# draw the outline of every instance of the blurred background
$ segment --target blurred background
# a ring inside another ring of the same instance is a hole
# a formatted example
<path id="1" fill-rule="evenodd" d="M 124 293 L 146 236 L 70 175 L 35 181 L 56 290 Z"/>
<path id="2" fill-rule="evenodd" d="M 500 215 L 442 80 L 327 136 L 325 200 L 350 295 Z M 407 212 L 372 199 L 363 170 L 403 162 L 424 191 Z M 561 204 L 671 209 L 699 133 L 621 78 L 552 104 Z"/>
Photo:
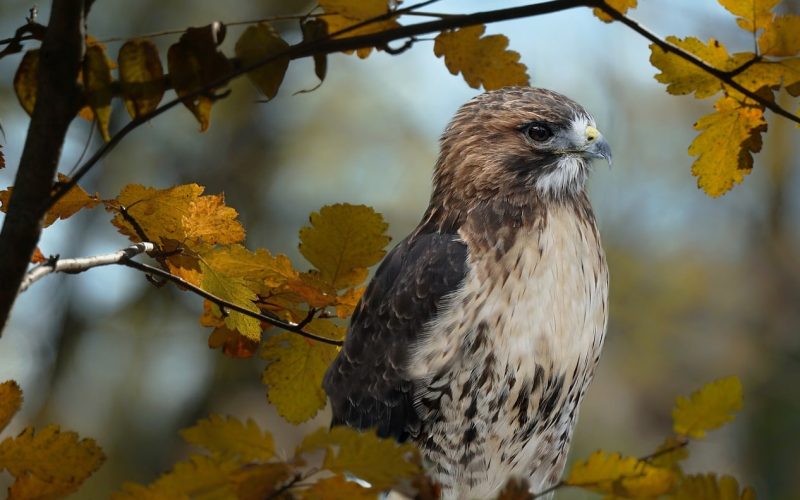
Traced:
<path id="1" fill-rule="evenodd" d="M 534 85 L 555 89 L 577 100 L 593 113 L 614 151 L 613 169 L 598 164 L 589 187 L 611 266 L 611 319 L 604 355 L 582 411 L 571 456 L 577 459 L 600 447 L 638 456 L 652 451 L 670 430 L 673 399 L 719 377 L 738 374 L 745 388 L 745 407 L 733 423 L 691 446 L 690 471 L 728 473 L 755 487 L 761 498 L 794 498 L 800 490 L 799 432 L 800 409 L 800 134 L 793 124 L 768 113 L 769 129 L 752 173 L 729 194 L 714 200 L 697 190 L 686 149 L 696 134 L 690 125 L 711 110 L 713 101 L 671 96 L 654 79 L 646 41 L 619 24 L 603 25 L 587 8 L 488 26 L 488 33 L 505 33 L 529 70 Z M 202 135 L 188 110 L 179 106 L 132 133 L 81 183 L 85 189 L 111 199 L 129 182 L 161 187 L 197 181 L 210 193 L 224 192 L 248 231 L 247 246 L 288 254 L 299 268 L 308 267 L 297 252 L 298 232 L 312 210 L 334 202 L 366 203 L 384 214 L 396 243 L 415 226 L 426 206 L 439 134 L 459 105 L 478 93 L 446 70 L 428 40 L 397 57 L 375 52 L 366 61 L 344 55 L 330 56 L 328 78 L 316 92 L 292 95 L 317 83 L 310 60 L 292 62 L 278 97 L 265 105 L 246 78 L 232 83 L 232 95 L 213 106 L 211 129 Z M 303 427 L 288 426 L 268 407 L 260 376 L 263 360 L 231 360 L 207 348 L 207 331 L 198 324 L 201 299 L 168 286 L 156 290 L 140 273 L 123 268 L 99 268 L 77 276 L 49 276 L 20 297 L 0 344 L 0 380 L 17 379 L 25 391 L 25 405 L 4 434 L 12 435 L 27 425 L 57 424 L 98 440 L 109 459 L 74 498 L 105 498 L 125 480 L 149 482 L 189 452 L 176 431 L 213 412 L 253 419 L 277 434 L 278 447 L 290 454 L 297 437 L 328 422 L 327 410 Z M 197 0 L 190 2 L 104 0 L 93 4 L 88 31 L 100 40 L 208 24 L 213 21 L 232 22 L 308 11 L 312 1 Z M 630 15 L 660 35 L 717 37 L 733 52 L 752 50 L 753 41 L 715 0 L 647 0 Z M 40 246 L 45 255 L 84 256 L 116 250 L 128 244 L 109 223 L 110 215 L 99 208 L 59 222 L 45 231 Z M 19 55 L 0 60 L 0 117 L 7 168 L 0 171 L 0 189 L 12 184 L 29 121 L 11 89 Z M 90 133 L 90 123 L 75 119 L 66 142 L 60 171 L 67 172 L 78 162 Z M 0 1 L 0 36 L 10 36 L 25 20 L 31 1 Z M 446 0 L 429 8 L 438 12 L 468 12 L 525 3 Z M 276 25 L 291 43 L 301 39 L 294 22 Z M 111 133 L 129 121 L 123 107 L 115 107 Z M 241 28 L 231 26 L 223 50 L 230 55 Z M 164 54 L 177 35 L 155 38 Z M 48 22 L 49 4 L 39 4 L 41 23 Z M 787 0 L 780 9 L 799 11 L 800 2 Z M 109 54 L 115 58 L 121 42 L 108 42 Z M 585 494 L 564 491 L 558 498 L 585 498 Z M 101 145 L 95 132 L 88 151 Z M 2 474 L 2 491 L 11 476 Z"/>

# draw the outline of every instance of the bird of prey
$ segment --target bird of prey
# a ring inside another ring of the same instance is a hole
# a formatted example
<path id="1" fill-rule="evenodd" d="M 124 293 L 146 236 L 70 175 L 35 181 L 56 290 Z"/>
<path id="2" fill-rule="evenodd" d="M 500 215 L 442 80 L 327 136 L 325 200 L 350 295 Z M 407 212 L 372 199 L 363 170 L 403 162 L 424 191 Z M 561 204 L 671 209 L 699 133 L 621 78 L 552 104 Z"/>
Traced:
<path id="1" fill-rule="evenodd" d="M 442 499 L 493 498 L 511 477 L 526 478 L 535 492 L 557 483 L 563 470 L 578 410 L 601 353 L 607 322 L 608 269 L 585 186 L 593 158 L 611 159 L 610 148 L 585 108 L 559 93 L 539 88 L 510 87 L 480 94 L 461 107 L 441 137 L 430 203 L 418 227 L 385 257 L 352 316 L 344 346 L 327 372 L 323 382 L 333 408 L 333 424 L 363 429 L 374 428 L 380 436 L 413 441 L 420 447 L 433 479 L 442 485 Z"/>

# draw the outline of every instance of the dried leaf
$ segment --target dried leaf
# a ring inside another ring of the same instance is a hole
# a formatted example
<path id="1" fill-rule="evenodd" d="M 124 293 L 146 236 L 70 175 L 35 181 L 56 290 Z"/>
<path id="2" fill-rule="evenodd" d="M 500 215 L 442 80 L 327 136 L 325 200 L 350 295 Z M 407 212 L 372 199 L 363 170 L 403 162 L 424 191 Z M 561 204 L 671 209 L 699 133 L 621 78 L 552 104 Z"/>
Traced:
<path id="1" fill-rule="evenodd" d="M 667 493 L 676 485 L 677 477 L 672 470 L 658 468 L 636 458 L 632 457 L 623 457 L 617 453 L 608 453 L 601 450 L 594 453 L 586 460 L 576 462 L 565 481 L 568 485 L 580 487 L 600 493 L 622 496 L 630 498 L 654 497 Z"/>
<path id="2" fill-rule="evenodd" d="M 135 39 L 126 41 L 120 49 L 118 57 L 120 78 L 122 93 L 128 113 L 134 119 L 145 115 L 156 109 L 164 94 L 163 69 L 157 49 L 154 43 L 146 39 Z"/>
<path id="3" fill-rule="evenodd" d="M 208 341 L 209 348 L 214 349 L 222 349 L 223 354 L 231 358 L 244 359 L 252 357 L 257 352 L 260 342 L 251 339 L 244 336 L 237 331 L 229 329 L 224 326 L 224 321 L 221 321 L 222 326 L 217 326 L 209 336 Z M 210 304 L 207 300 L 205 303 L 209 305 L 208 309 L 210 314 Z M 216 326 L 214 325 L 203 325 L 206 326 Z"/>
<path id="4" fill-rule="evenodd" d="M 300 232 L 300 253 L 320 271 L 320 277 L 338 290 L 358 285 L 365 280 L 368 274 L 367 268 L 378 262 L 385 254 L 384 248 L 391 239 L 384 233 L 388 226 L 383 220 L 382 216 L 369 207 L 362 205 L 338 204 L 324 207 L 310 216 L 311 227 L 304 227 Z"/>
<path id="5" fill-rule="evenodd" d="M 337 297 L 336 306 L 336 311 L 337 317 L 344 319 L 349 317 L 353 312 L 365 290 L 365 287 L 360 287 L 356 288 L 352 288 L 346 291 Z"/>
<path id="6" fill-rule="evenodd" d="M 325 372 L 335 356 L 338 349 L 330 345 L 309 340 L 293 333 L 281 333 L 268 338 L 260 355 L 269 363 L 263 373 L 262 382 L 268 386 L 267 396 L 282 417 L 292 423 L 297 424 L 308 420 L 317 414 L 325 405 L 327 398 L 322 386 L 322 380 Z"/>
<path id="7" fill-rule="evenodd" d="M 92 439 L 79 439 L 78 435 L 72 432 L 61 432 L 58 426 L 51 425 L 37 432 L 28 427 L 16 437 L 9 437 L 0 443 L 0 469 L 4 468 L 17 478 L 32 474 L 42 481 L 61 484 L 66 490 L 73 491 L 101 465 L 105 459 L 103 452 Z"/>
<path id="8" fill-rule="evenodd" d="M 758 40 L 759 49 L 763 55 L 778 56 L 796 56 L 800 50 L 800 15 L 792 14 L 788 14 L 775 17 L 774 21 L 768 25 Z"/>
<path id="9" fill-rule="evenodd" d="M 486 91 L 514 85 L 530 85 L 526 66 L 519 62 L 520 54 L 514 51 L 507 50 L 508 40 L 504 35 L 496 35 L 482 36 L 485 31 L 485 25 L 478 25 L 440 33 L 435 39 L 434 52 L 437 57 L 444 57 L 447 68 L 454 76 L 461 72 L 469 87 L 478 88 L 482 85 Z"/>
<path id="10" fill-rule="evenodd" d="M 23 109 L 31 116 L 35 103 L 37 91 L 38 70 L 39 60 L 39 49 L 34 49 L 25 53 L 15 74 L 13 83 L 16 95 Z"/>
<path id="11" fill-rule="evenodd" d="M 58 219 L 66 219 L 85 208 L 93 208 L 99 204 L 100 200 L 98 194 L 90 195 L 80 187 L 76 185 L 67 192 L 45 215 L 43 221 L 43 227 L 47 227 L 51 225 Z M 11 196 L 13 192 L 13 187 L 9 187 L 5 190 L 0 192 L 0 212 L 7 212 Z M 58 176 L 58 182 L 63 184 L 69 181 L 69 178 L 59 173 Z"/>
<path id="12" fill-rule="evenodd" d="M 328 33 L 328 27 L 324 20 L 313 18 L 301 23 L 301 29 L 303 37 L 303 43 L 310 43 L 326 37 Z M 315 74 L 319 79 L 321 84 L 325 79 L 327 71 L 327 54 L 314 54 L 313 57 Z"/>
<path id="13" fill-rule="evenodd" d="M 23 399 L 23 394 L 18 384 L 13 380 L 9 380 L 0 384 L 0 433 L 6 427 L 13 417 L 20 410 Z"/>
<path id="14" fill-rule="evenodd" d="M 335 33 L 352 26 L 389 13 L 390 7 L 390 0 L 320 0 L 319 4 L 326 14 L 323 18 L 328 27 L 327 32 L 331 34 L 336 38 L 343 37 L 350 37 L 385 31 L 399 27 L 395 17 L 371 23 L 344 33 L 335 37 Z M 361 58 L 367 58 L 372 51 L 371 47 L 357 49 L 356 53 Z"/>
<path id="15" fill-rule="evenodd" d="M 605 0 L 606 4 L 622 14 L 624 14 L 630 9 L 636 8 L 637 4 L 637 0 Z M 608 15 L 606 12 L 599 8 L 593 8 L 593 14 L 606 23 L 614 22 L 614 18 Z"/>
<path id="16" fill-rule="evenodd" d="M 689 398 L 679 396 L 672 413 L 675 433 L 698 439 L 704 437 L 706 432 L 720 427 L 734 418 L 734 413 L 742 408 L 742 388 L 741 383 L 737 377 L 727 377 L 707 384 L 697 391 L 693 392 Z"/>
<path id="17" fill-rule="evenodd" d="M 691 144 L 688 151 L 690 155 L 699 156 L 692 166 L 692 174 L 698 178 L 698 186 L 708 194 L 715 197 L 725 193 L 742 180 L 751 171 L 753 163 L 752 152 L 760 151 L 762 143 L 761 134 L 767 127 L 762 108 L 754 106 L 744 106 L 734 99 L 723 97 L 715 105 L 717 111 L 700 119 L 694 126 L 700 133 Z"/>
<path id="18" fill-rule="evenodd" d="M 111 112 L 111 102 L 113 95 L 111 87 L 112 80 L 111 69 L 104 48 L 100 45 L 89 45 L 86 50 L 83 63 L 83 76 L 84 84 L 87 94 L 87 101 L 96 118 L 98 127 L 104 140 L 109 141 L 111 137 L 108 129 Z"/>
<path id="19" fill-rule="evenodd" d="M 247 73 L 248 77 L 259 90 L 269 99 L 275 97 L 282 82 L 289 64 L 289 58 L 285 55 L 289 46 L 270 25 L 262 23 L 246 28 L 235 45 L 236 56 L 241 59 L 244 66 L 248 66 L 273 57 L 278 58 Z"/>
<path id="20" fill-rule="evenodd" d="M 756 496 L 754 491 L 748 487 L 740 492 L 738 482 L 733 477 L 725 475 L 717 479 L 716 474 L 700 474 L 686 477 L 682 482 L 680 486 L 674 494 L 669 497 L 673 500 L 755 500 Z"/>
<path id="21" fill-rule="evenodd" d="M 770 11 L 782 0 L 719 0 L 720 4 L 733 14 L 740 17 L 737 20 L 737 24 L 743 29 L 751 32 L 755 32 L 769 25 L 772 21 L 774 14 Z"/>
<path id="22" fill-rule="evenodd" d="M 256 293 L 246 285 L 245 281 L 241 278 L 232 277 L 211 268 L 205 262 L 201 262 L 202 282 L 202 289 L 226 301 L 237 305 L 249 311 L 260 313 L 259 309 L 254 303 L 257 299 Z M 212 305 L 211 308 L 214 315 L 223 318 L 227 328 L 239 331 L 244 336 L 255 341 L 259 341 L 261 336 L 261 329 L 259 320 L 236 311 L 227 311 L 224 316 L 217 305 Z"/>
<path id="23" fill-rule="evenodd" d="M 47 261 L 48 260 L 45 256 L 41 251 L 38 245 L 35 249 L 30 261 L 33 264 L 39 264 Z"/>
<path id="24" fill-rule="evenodd" d="M 380 497 L 380 491 L 377 491 L 373 488 L 366 488 L 353 481 L 348 480 L 341 476 L 337 475 L 329 478 L 322 479 L 316 482 L 309 488 L 301 492 L 300 498 L 304 500 L 374 500 Z"/>
<path id="25" fill-rule="evenodd" d="M 231 416 L 225 417 L 217 415 L 212 415 L 207 419 L 200 420 L 195 426 L 182 430 L 181 434 L 187 442 L 206 449 L 213 454 L 219 455 L 222 460 L 234 459 L 242 463 L 257 461 L 265 462 L 274 456 L 274 442 L 271 434 L 262 431 L 254 421 L 249 419 L 244 423 Z"/>
<path id="26" fill-rule="evenodd" d="M 215 99 L 214 89 L 209 89 L 196 96 L 188 97 L 192 93 L 206 87 L 230 74 L 232 67 L 230 61 L 218 49 L 218 45 L 223 41 L 225 30 L 218 22 L 201 28 L 189 28 L 181 37 L 178 43 L 174 44 L 169 48 L 167 57 L 169 74 L 172 85 L 179 97 L 183 98 L 183 104 L 195 115 L 201 126 L 201 131 L 206 131 L 210 123 L 210 115 L 211 107 Z"/>
<path id="27" fill-rule="evenodd" d="M 196 184 L 181 185 L 166 189 L 149 188 L 136 184 L 127 185 L 115 200 L 105 204 L 108 210 L 117 212 L 112 222 L 121 232 L 135 242 L 142 241 L 135 228 L 119 211 L 121 207 L 125 207 L 129 215 L 138 225 L 150 241 L 164 245 L 171 239 L 188 246 L 238 243 L 244 239 L 244 228 L 236 219 L 238 215 L 235 209 L 225 206 L 223 195 L 208 195 L 202 196 L 203 188 Z"/>
<path id="28" fill-rule="evenodd" d="M 388 489 L 405 479 L 410 479 L 421 471 L 418 452 L 413 444 L 399 444 L 395 440 L 379 438 L 374 431 L 360 431 L 340 426 L 329 429 L 321 429 L 306 436 L 297 450 L 298 455 L 323 448 L 326 452 L 322 467 L 337 474 L 350 474 L 371 484 L 373 488 L 380 491 Z"/>

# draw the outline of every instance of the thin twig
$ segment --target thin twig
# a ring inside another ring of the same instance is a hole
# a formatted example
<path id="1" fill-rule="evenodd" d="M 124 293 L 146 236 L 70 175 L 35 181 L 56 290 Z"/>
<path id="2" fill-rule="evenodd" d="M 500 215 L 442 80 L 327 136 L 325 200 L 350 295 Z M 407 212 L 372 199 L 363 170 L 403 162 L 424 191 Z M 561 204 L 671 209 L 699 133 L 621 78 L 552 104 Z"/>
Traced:
<path id="1" fill-rule="evenodd" d="M 82 272 L 95 267 L 110 265 L 115 264 L 119 264 L 125 259 L 129 259 L 142 253 L 151 252 L 156 249 L 153 243 L 145 242 L 135 244 L 121 250 L 107 254 L 95 256 L 69 259 L 61 259 L 54 257 L 28 271 L 22 281 L 19 289 L 19 293 L 26 291 L 32 284 L 49 274 L 58 272 L 74 274 Z"/>

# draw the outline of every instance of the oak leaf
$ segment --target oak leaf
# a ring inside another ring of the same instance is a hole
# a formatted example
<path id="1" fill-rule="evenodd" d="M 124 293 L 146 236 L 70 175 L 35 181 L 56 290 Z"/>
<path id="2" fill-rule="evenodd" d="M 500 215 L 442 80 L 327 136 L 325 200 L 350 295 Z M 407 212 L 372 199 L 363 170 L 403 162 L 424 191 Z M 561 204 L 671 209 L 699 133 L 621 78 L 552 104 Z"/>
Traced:
<path id="1" fill-rule="evenodd" d="M 241 59 L 243 66 L 249 66 L 263 60 L 275 57 L 272 61 L 261 66 L 247 73 L 248 78 L 269 100 L 276 96 L 289 64 L 289 57 L 285 54 L 289 46 L 270 25 L 263 23 L 258 24 L 247 28 L 242 34 L 236 43 L 235 50 L 237 57 Z"/>
<path id="2" fill-rule="evenodd" d="M 380 492 L 372 488 L 363 487 L 354 481 L 348 480 L 339 475 L 317 481 L 309 488 L 303 491 L 299 496 L 302 500 L 373 500 L 380 497 Z"/>
<path id="3" fill-rule="evenodd" d="M 767 124 L 761 107 L 743 105 L 730 97 L 724 97 L 715 103 L 716 112 L 702 117 L 693 127 L 701 131 L 688 148 L 689 155 L 698 156 L 692 167 L 692 174 L 698 178 L 698 186 L 711 196 L 719 196 L 730 190 L 735 184 L 740 183 L 751 170 L 753 165 L 752 153 L 760 151 L 762 144 L 761 133 L 767 130 Z"/>
<path id="4" fill-rule="evenodd" d="M 23 399 L 23 394 L 18 384 L 13 380 L 9 380 L 0 384 L 0 433 L 6 427 L 13 417 L 20 409 Z"/>
<path id="5" fill-rule="evenodd" d="M 234 459 L 241 463 L 256 461 L 265 462 L 274 456 L 274 442 L 271 434 L 262 431 L 254 421 L 249 419 L 244 423 L 233 417 L 224 417 L 217 415 L 212 415 L 207 419 L 200 420 L 192 427 L 182 430 L 181 434 L 187 442 L 206 449 L 212 453 L 220 456 L 223 460 Z"/>
<path id="6" fill-rule="evenodd" d="M 193 455 L 186 461 L 177 463 L 172 470 L 147 487 L 132 483 L 124 483 L 121 491 L 112 495 L 112 500 L 165 500 L 169 499 L 218 500 L 235 498 L 232 480 L 232 475 L 237 468 L 236 463 L 231 461 L 223 461 L 210 457 L 199 455 Z"/>
<path id="7" fill-rule="evenodd" d="M 380 491 L 388 489 L 403 480 L 412 478 L 421 471 L 419 455 L 415 446 L 411 444 L 399 444 L 395 440 L 379 438 L 374 431 L 360 431 L 341 426 L 320 430 L 306 436 L 297 449 L 297 455 L 320 449 L 325 450 L 322 468 L 338 474 L 350 474 L 369 483 L 373 488 Z"/>
<path id="8" fill-rule="evenodd" d="M 56 496 L 64 496 L 77 490 L 81 483 L 93 473 L 106 460 L 102 451 L 91 438 L 79 440 L 78 435 L 72 432 L 61 432 L 58 426 L 51 425 L 37 432 L 28 427 L 16 437 L 9 437 L 0 443 L 0 469 L 4 468 L 24 484 L 17 486 L 19 493 L 45 488 L 40 482 L 51 483 L 52 487 L 47 487 L 46 491 L 58 490 Z M 37 476 L 32 480 L 29 475 Z"/>
<path id="9" fill-rule="evenodd" d="M 673 500 L 756 500 L 755 492 L 751 488 L 747 487 L 740 491 L 738 483 L 735 478 L 725 475 L 717 479 L 716 475 L 712 474 L 700 474 L 686 477 L 681 483 L 680 487 L 669 497 Z"/>
<path id="10" fill-rule="evenodd" d="M 284 332 L 270 337 L 265 343 L 261 355 L 268 363 L 263 373 L 262 382 L 268 386 L 267 397 L 283 418 L 294 424 L 301 423 L 313 417 L 326 405 L 327 397 L 322 388 L 322 380 L 325 372 L 335 356 L 338 349 L 330 345 L 306 339 L 296 334 Z"/>
<path id="11" fill-rule="evenodd" d="M 211 268 L 204 262 L 200 262 L 203 289 L 221 299 L 234 304 L 254 313 L 260 313 L 259 309 L 253 302 L 258 299 L 256 293 L 246 284 L 244 279 L 226 275 Z M 224 315 L 217 305 L 212 304 L 211 309 L 215 316 L 222 317 L 227 328 L 236 330 L 249 339 L 256 341 L 260 340 L 261 332 L 260 320 L 233 310 L 226 310 Z"/>
<path id="12" fill-rule="evenodd" d="M 102 45 L 95 44 L 87 47 L 83 62 L 82 74 L 85 88 L 87 93 L 87 103 L 92 110 L 102 137 L 107 142 L 111 139 L 108 128 L 111 112 L 111 103 L 113 95 L 111 85 L 113 80 L 108 59 Z"/>
<path id="13" fill-rule="evenodd" d="M 30 115 L 32 114 L 36 99 L 38 80 L 39 50 L 35 49 L 25 53 L 15 74 L 13 82 L 15 93 L 23 109 Z"/>
<path id="14" fill-rule="evenodd" d="M 484 36 L 485 25 L 478 25 L 440 33 L 435 39 L 434 52 L 437 57 L 443 56 L 448 69 L 454 76 L 460 72 L 469 86 L 477 89 L 482 85 L 487 91 L 515 85 L 530 85 L 526 66 L 519 62 L 520 56 L 518 52 L 507 50 L 508 38 L 503 35 L 492 35 Z"/>
<path id="15" fill-rule="evenodd" d="M 300 232 L 300 253 L 319 270 L 322 279 L 337 289 L 343 289 L 358 285 L 365 280 L 368 274 L 367 268 L 378 262 L 385 254 L 384 248 L 391 240 L 385 233 L 388 226 L 384 221 L 382 216 L 371 208 L 363 205 L 338 204 L 324 207 L 310 215 L 311 227 L 304 227 Z"/>
<path id="16" fill-rule="evenodd" d="M 336 33 L 353 26 L 381 16 L 386 16 L 390 10 L 390 0 L 320 0 L 319 4 L 326 14 L 323 18 L 328 27 L 327 32 L 337 38 Z M 385 31 L 399 27 L 395 17 L 392 17 L 369 23 L 341 34 L 341 37 L 350 37 Z M 372 47 L 366 47 L 355 50 L 359 58 L 367 58 L 372 51 Z"/>
<path id="17" fill-rule="evenodd" d="M 622 14 L 624 14 L 630 9 L 636 8 L 637 4 L 637 0 L 605 0 L 606 4 Z M 606 23 L 613 22 L 614 18 L 606 13 L 602 8 L 593 8 L 593 14 Z"/>
<path id="18" fill-rule="evenodd" d="M 734 418 L 734 413 L 742 408 L 742 385 L 737 377 L 727 377 L 707 384 L 697 391 L 693 392 L 689 398 L 679 396 L 676 401 L 676 405 L 672 413 L 674 429 L 676 433 L 693 438 L 703 438 L 706 432 L 720 427 Z"/>
<path id="19" fill-rule="evenodd" d="M 201 126 L 201 131 L 207 130 L 210 123 L 211 106 L 216 98 L 211 88 L 191 97 L 189 95 L 213 84 L 230 74 L 232 67 L 231 62 L 217 49 L 224 39 L 225 27 L 217 23 L 199 28 L 189 28 L 181 37 L 179 41 L 168 49 L 167 57 L 169 76 L 173 87 L 185 106 L 193 113 Z"/>
<path id="20" fill-rule="evenodd" d="M 116 199 L 106 203 L 107 209 L 117 213 L 112 221 L 119 231 L 135 242 L 140 242 L 145 235 L 151 241 L 163 245 L 170 239 L 184 244 L 193 245 L 204 243 L 209 245 L 238 243 L 244 239 L 244 228 L 236 219 L 238 215 L 235 209 L 225 206 L 223 195 L 202 195 L 204 188 L 196 184 L 181 185 L 165 189 L 155 189 L 136 184 L 130 184 L 124 188 Z M 135 226 L 121 214 L 123 207 L 144 235 L 139 235 Z"/>
<path id="21" fill-rule="evenodd" d="M 792 14 L 778 16 L 769 24 L 761 35 L 758 40 L 758 45 L 760 50 L 763 55 L 776 56 L 792 56 L 797 55 L 800 50 L 800 15 Z"/>
<path id="22" fill-rule="evenodd" d="M 163 79 L 163 67 L 155 44 L 148 39 L 133 39 L 125 42 L 119 51 L 118 59 L 120 80 L 122 93 L 126 108 L 130 116 L 135 119 L 145 115 L 156 109 L 163 96 L 165 89 Z"/>
<path id="23" fill-rule="evenodd" d="M 646 462 L 633 457 L 624 457 L 617 453 L 608 453 L 601 450 L 592 454 L 584 461 L 579 461 L 574 464 L 565 482 L 568 485 L 580 487 L 601 493 L 627 497 L 654 497 L 667 493 L 676 485 L 677 477 L 671 470 L 654 467 Z"/>
<path id="24" fill-rule="evenodd" d="M 769 25 L 772 21 L 774 14 L 770 11 L 782 0 L 718 0 L 720 4 L 733 14 L 737 16 L 737 24 L 743 29 L 751 32 L 755 32 Z"/>

